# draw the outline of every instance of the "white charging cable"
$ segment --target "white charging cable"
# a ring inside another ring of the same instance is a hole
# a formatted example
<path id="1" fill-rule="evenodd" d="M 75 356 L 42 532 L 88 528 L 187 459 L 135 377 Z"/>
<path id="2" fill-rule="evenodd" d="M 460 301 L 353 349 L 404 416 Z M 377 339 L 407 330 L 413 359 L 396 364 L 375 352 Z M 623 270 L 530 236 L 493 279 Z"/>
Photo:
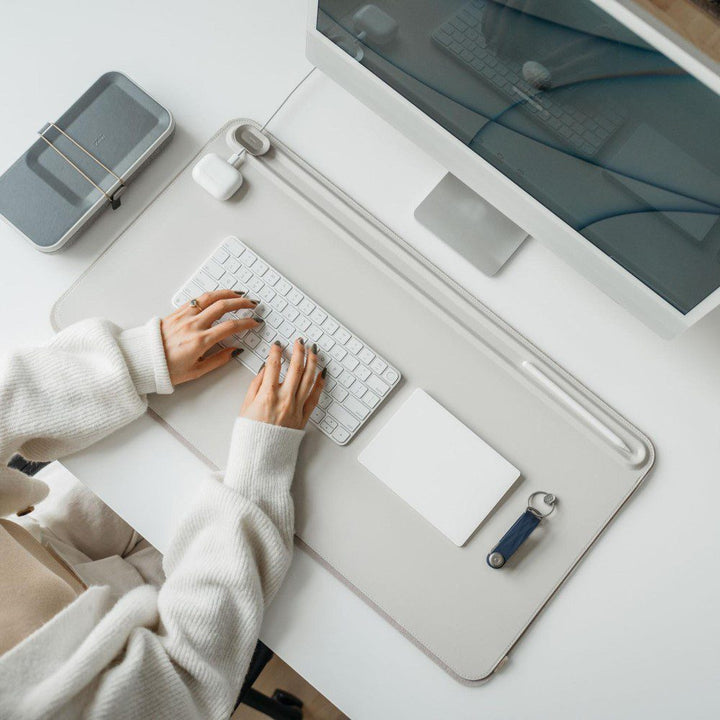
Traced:
<path id="1" fill-rule="evenodd" d="M 246 151 L 255 156 L 262 155 L 270 149 L 270 143 L 264 132 L 268 125 L 278 114 L 296 92 L 317 68 L 312 67 L 290 92 L 268 118 L 259 130 L 250 124 L 234 129 L 234 138 L 242 145 L 241 149 L 225 159 L 214 153 L 208 153 L 193 167 L 192 176 L 195 181 L 218 200 L 229 200 L 239 189 L 243 183 L 243 177 L 239 169 L 242 164 Z"/>
<path id="2" fill-rule="evenodd" d="M 277 115 L 292 97 L 295 93 L 306 81 L 316 69 L 314 65 L 299 82 L 295 86 L 278 107 L 270 116 L 259 131 L 262 132 L 266 129 L 269 124 Z"/>

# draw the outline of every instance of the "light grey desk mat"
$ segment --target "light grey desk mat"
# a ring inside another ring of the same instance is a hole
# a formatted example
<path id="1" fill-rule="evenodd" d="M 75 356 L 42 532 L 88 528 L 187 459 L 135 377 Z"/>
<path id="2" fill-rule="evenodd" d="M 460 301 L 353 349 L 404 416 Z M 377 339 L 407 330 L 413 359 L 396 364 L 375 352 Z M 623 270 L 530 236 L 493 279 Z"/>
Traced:
<path id="1" fill-rule="evenodd" d="M 294 486 L 297 537 L 307 548 L 457 679 L 472 683 L 489 677 L 654 465 L 654 448 L 644 435 L 474 299 L 416 254 L 404 241 L 372 217 L 271 135 L 271 152 L 243 164 L 244 186 L 232 201 L 219 203 L 191 180 L 191 167 L 208 150 L 227 157 L 233 150 L 226 137 L 240 120 L 227 124 L 55 305 L 52 324 L 59 329 L 85 317 L 102 315 L 127 328 L 171 311 L 170 296 L 225 236 L 234 233 L 400 368 L 404 381 L 348 446 L 339 447 L 311 427 L 304 441 Z M 358 462 L 358 455 L 415 387 L 421 387 L 522 471 L 522 476 L 463 548 L 456 547 Z M 151 397 L 151 409 L 213 465 L 224 467 L 231 427 L 252 374 L 233 362 L 217 373 L 177 389 L 173 395 Z M 501 571 L 488 568 L 485 556 L 525 508 L 529 494 L 540 489 L 557 494 L 559 506 Z"/>

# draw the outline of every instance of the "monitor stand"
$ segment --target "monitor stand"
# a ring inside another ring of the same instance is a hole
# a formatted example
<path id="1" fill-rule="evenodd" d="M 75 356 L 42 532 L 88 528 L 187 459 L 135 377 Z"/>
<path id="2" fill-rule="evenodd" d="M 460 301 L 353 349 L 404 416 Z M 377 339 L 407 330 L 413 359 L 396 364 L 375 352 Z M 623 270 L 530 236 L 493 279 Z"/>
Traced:
<path id="1" fill-rule="evenodd" d="M 415 210 L 416 219 L 451 248 L 488 276 L 496 274 L 529 235 L 456 177 L 448 172 Z"/>

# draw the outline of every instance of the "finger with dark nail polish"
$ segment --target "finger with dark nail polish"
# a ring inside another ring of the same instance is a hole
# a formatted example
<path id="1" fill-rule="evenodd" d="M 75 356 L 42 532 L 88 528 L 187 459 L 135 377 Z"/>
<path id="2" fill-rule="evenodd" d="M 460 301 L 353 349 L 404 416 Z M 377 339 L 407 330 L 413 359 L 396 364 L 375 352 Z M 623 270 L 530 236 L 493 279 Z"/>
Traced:
<path id="1" fill-rule="evenodd" d="M 237 348 L 233 350 L 231 354 L 232 357 L 235 358 L 245 350 L 242 348 Z"/>
<path id="2" fill-rule="evenodd" d="M 313 343 L 311 350 L 313 354 L 317 354 L 317 344 L 315 343 Z"/>
<path id="3" fill-rule="evenodd" d="M 322 372 L 321 373 L 321 378 L 325 379 L 327 374 L 327 368 L 323 368 Z"/>

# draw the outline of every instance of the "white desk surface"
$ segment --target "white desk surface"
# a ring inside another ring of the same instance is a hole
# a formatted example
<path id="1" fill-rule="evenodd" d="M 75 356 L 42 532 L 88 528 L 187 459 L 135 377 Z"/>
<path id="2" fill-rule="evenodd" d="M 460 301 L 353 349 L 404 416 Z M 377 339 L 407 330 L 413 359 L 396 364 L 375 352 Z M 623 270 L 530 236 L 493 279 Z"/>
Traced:
<path id="1" fill-rule="evenodd" d="M 299 550 L 285 584 L 269 613 L 261 636 L 275 651 L 353 719 L 444 718 L 547 718 L 560 719 L 715 718 L 720 712 L 720 576 L 717 559 L 720 548 L 720 311 L 672 343 L 659 339 L 533 240 L 497 278 L 469 277 L 483 301 L 649 434 L 659 450 L 655 472 L 513 653 L 509 665 L 484 687 L 466 687 L 455 682 L 324 569 Z M 128 191 L 121 211 L 106 214 L 75 245 L 59 255 L 42 256 L 0 225 L 0 349 L 39 341 L 50 336 L 49 311 L 53 302 L 140 208 L 140 198 L 161 185 L 230 117 L 247 116 L 263 121 L 309 67 L 304 57 L 304 3 L 300 0 L 211 0 L 207 2 L 18 2 L 3 2 L 0 30 L 0 168 L 4 168 L 26 149 L 44 122 L 57 116 L 105 70 L 122 69 L 174 112 L 179 129 L 171 146 Z M 428 237 L 412 218 L 411 208 L 442 175 L 443 170 L 317 71 L 273 123 L 270 129 L 409 240 L 422 244 Z M 103 444 L 66 462 L 69 468 L 161 549 L 166 545 L 171 524 L 201 466 L 198 460 L 151 420 L 145 418 Z"/>

